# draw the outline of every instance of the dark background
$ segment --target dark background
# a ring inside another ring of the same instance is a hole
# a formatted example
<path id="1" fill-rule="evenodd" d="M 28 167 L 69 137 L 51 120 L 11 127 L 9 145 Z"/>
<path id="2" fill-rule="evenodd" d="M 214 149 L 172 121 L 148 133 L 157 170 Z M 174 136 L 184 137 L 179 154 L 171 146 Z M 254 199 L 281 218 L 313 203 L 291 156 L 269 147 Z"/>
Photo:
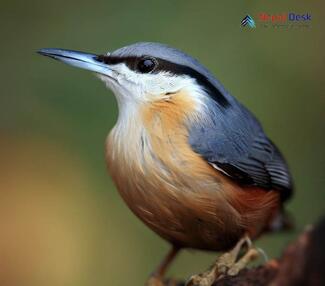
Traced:
<path id="1" fill-rule="evenodd" d="M 68 67 L 37 55 L 35 50 L 45 47 L 66 48 L 101 53 L 139 41 L 154 41 L 166 43 L 181 49 L 197 58 L 213 72 L 230 92 L 254 112 L 261 121 L 270 137 L 275 141 L 287 158 L 295 180 L 296 194 L 287 207 L 295 218 L 297 228 L 293 233 L 265 236 L 255 243 L 271 257 L 278 256 L 285 245 L 290 241 L 307 225 L 316 221 L 325 210 L 324 175 L 324 58 L 325 42 L 324 31 L 325 5 L 319 1 L 274 1 L 268 4 L 255 1 L 230 3 L 230 1 L 52 1 L 29 0 L 25 1 L 1 1 L 0 14 L 0 77 L 1 81 L 0 112 L 0 278 L 4 285 L 76 285 L 129 285 L 141 285 L 169 247 L 132 215 L 120 198 L 107 174 L 104 159 L 104 140 L 117 118 L 117 106 L 113 95 L 102 83 L 89 73 Z M 198 252 L 183 252 L 169 272 L 181 278 L 205 269 L 217 255 Z M 257 21 L 259 12 L 274 13 L 310 13 L 313 18 L 308 27 L 264 27 Z M 257 23 L 257 29 L 242 28 L 239 21 L 249 13 Z"/>

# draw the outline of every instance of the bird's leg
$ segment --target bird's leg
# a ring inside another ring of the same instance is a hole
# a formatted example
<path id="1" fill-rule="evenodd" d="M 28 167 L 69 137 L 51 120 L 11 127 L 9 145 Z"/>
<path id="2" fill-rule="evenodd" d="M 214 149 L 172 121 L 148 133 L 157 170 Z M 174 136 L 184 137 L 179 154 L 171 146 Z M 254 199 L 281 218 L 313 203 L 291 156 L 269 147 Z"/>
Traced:
<path id="1" fill-rule="evenodd" d="M 257 249 L 253 248 L 250 248 L 243 257 L 239 259 L 236 263 L 231 266 L 227 272 L 228 275 L 233 276 L 237 275 L 241 270 L 245 268 L 248 263 L 255 260 L 259 255 L 260 254 Z"/>
<path id="2" fill-rule="evenodd" d="M 164 275 L 166 272 L 169 266 L 179 251 L 179 247 L 173 246 L 166 256 L 162 261 L 155 271 L 152 273 L 145 285 L 145 286 L 173 286 L 172 281 L 171 281 L 166 285 L 165 285 L 163 281 Z"/>
<path id="3" fill-rule="evenodd" d="M 189 280 L 186 285 L 189 286 L 210 286 L 218 279 L 226 275 L 232 276 L 237 275 L 239 271 L 243 269 L 248 263 L 258 257 L 259 253 L 256 249 L 252 247 L 251 241 L 246 234 L 236 245 L 230 252 L 225 253 L 219 257 L 213 266 L 207 271 L 201 274 L 192 276 Z M 246 243 L 248 251 L 239 259 L 239 255 L 244 245 Z"/>

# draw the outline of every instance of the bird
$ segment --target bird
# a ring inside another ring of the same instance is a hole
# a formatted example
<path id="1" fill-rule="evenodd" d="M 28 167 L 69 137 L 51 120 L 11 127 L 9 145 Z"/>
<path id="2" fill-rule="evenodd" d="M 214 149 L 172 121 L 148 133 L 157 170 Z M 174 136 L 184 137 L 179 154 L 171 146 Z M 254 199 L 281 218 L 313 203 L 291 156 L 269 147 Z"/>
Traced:
<path id="1" fill-rule="evenodd" d="M 260 253 L 251 242 L 265 232 L 281 229 L 287 225 L 284 205 L 293 194 L 293 181 L 288 166 L 281 152 L 265 133 L 260 122 L 249 110 L 227 91 L 215 76 L 196 59 L 182 51 L 165 44 L 150 42 L 139 42 L 118 49 L 110 53 L 96 54 L 64 49 L 48 48 L 40 49 L 38 53 L 75 67 L 94 72 L 115 95 L 119 113 L 117 121 L 107 138 L 105 146 L 105 156 L 108 170 L 120 195 L 134 214 L 152 230 L 171 245 L 170 250 L 149 278 L 145 286 L 164 286 L 165 273 L 181 249 L 192 249 L 223 252 L 210 269 L 189 278 L 186 285 L 210 286 L 217 279 L 226 275 L 235 275 Z"/>

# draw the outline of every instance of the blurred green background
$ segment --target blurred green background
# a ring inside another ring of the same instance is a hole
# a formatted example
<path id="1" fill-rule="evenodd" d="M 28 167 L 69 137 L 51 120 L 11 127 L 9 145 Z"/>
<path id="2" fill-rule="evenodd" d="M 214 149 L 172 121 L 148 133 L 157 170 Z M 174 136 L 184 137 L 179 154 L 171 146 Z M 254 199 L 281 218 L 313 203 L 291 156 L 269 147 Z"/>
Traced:
<path id="1" fill-rule="evenodd" d="M 86 1 L 42 0 L 17 1 L 0 1 L 0 29 L 1 33 L 0 58 L 0 74 L 1 84 L 0 107 L 0 279 L 5 286 L 54 285 L 141 285 L 168 249 L 168 245 L 135 218 L 122 201 L 107 174 L 104 159 L 104 140 L 117 118 L 117 106 L 113 96 L 100 81 L 87 72 L 69 67 L 37 55 L 34 51 L 43 47 L 58 47 L 102 53 L 139 41 L 158 41 L 177 47 L 196 57 L 214 73 L 229 91 L 253 111 L 262 122 L 269 136 L 275 141 L 287 158 L 295 180 L 296 194 L 287 207 L 295 218 L 297 229 L 293 233 L 269 235 L 256 242 L 271 257 L 278 256 L 283 248 L 307 225 L 316 221 L 325 211 L 324 174 L 324 86 L 325 41 L 324 32 L 325 4 L 321 1 L 274 1 L 268 4 L 261 1 L 197 1 Z M 239 26 L 241 20 L 247 13 L 257 20 L 258 12 L 279 13 L 292 12 L 313 14 L 310 27 L 293 29 L 257 27 L 253 30 Z M 203 270 L 214 260 L 216 254 L 184 251 L 177 259 L 169 274 L 182 278 Z"/>

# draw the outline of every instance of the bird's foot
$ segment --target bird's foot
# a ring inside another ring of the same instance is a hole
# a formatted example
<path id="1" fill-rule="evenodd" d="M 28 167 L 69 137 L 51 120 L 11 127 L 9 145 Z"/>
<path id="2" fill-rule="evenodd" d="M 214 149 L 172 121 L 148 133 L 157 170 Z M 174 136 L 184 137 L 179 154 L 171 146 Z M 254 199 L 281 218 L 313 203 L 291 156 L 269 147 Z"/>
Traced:
<path id="1" fill-rule="evenodd" d="M 215 272 L 214 272 L 213 269 L 210 270 L 200 274 L 191 276 L 187 283 L 186 282 L 186 286 L 211 286 L 216 280 L 217 276 Z"/>
<path id="2" fill-rule="evenodd" d="M 253 247 L 250 239 L 247 236 L 243 237 L 231 251 L 224 254 L 220 256 L 212 267 L 207 271 L 201 274 L 192 276 L 187 283 L 186 286 L 210 286 L 217 280 L 227 275 L 232 276 L 236 275 L 250 262 L 256 259 L 259 255 L 259 251 Z M 240 252 L 245 243 L 247 246 L 247 252 L 241 257 L 239 257 Z"/>
<path id="3" fill-rule="evenodd" d="M 257 249 L 253 248 L 251 248 L 245 253 L 246 254 L 242 257 L 228 269 L 227 274 L 227 275 L 231 276 L 235 276 L 243 269 L 252 261 L 253 261 L 259 257 L 260 253 Z"/>

